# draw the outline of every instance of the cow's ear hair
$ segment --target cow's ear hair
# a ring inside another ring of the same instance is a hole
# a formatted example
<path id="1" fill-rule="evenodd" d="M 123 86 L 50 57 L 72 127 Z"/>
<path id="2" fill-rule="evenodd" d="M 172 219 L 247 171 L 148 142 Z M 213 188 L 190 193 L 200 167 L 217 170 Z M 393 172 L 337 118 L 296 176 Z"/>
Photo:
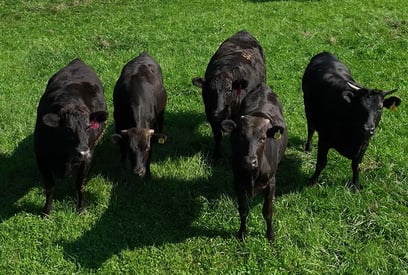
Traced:
<path id="1" fill-rule="evenodd" d="M 399 97 L 393 96 L 392 97 L 386 98 L 383 102 L 383 107 L 384 107 L 391 110 L 395 110 L 397 106 L 399 106 L 401 102 L 401 99 Z"/>
<path id="2" fill-rule="evenodd" d="M 108 118 L 108 113 L 105 111 L 96 111 L 98 112 L 94 112 L 90 114 L 90 116 L 89 120 L 91 121 L 95 121 L 100 122 L 98 123 L 105 122 Z"/>
<path id="3" fill-rule="evenodd" d="M 266 134 L 268 138 L 279 139 L 280 139 L 285 130 L 284 127 L 275 125 L 267 130 Z"/>
<path id="4" fill-rule="evenodd" d="M 347 103 L 351 103 L 352 99 L 355 95 L 352 91 L 345 90 L 347 91 L 343 91 L 341 94 L 343 100 L 344 99 Z"/>
<path id="5" fill-rule="evenodd" d="M 221 126 L 222 130 L 229 134 L 235 129 L 237 125 L 236 124 L 233 120 L 231 120 L 227 119 L 229 120 L 224 120 L 221 122 Z"/>
<path id="6" fill-rule="evenodd" d="M 167 140 L 168 138 L 166 134 L 162 133 L 154 133 L 152 136 L 151 141 L 154 143 L 164 144 Z"/>
<path id="7" fill-rule="evenodd" d="M 192 79 L 192 84 L 198 87 L 203 88 L 205 81 L 205 79 L 200 77 L 196 77 Z"/>
<path id="8" fill-rule="evenodd" d="M 60 118 L 57 114 L 53 113 L 46 113 L 42 118 L 43 123 L 48 126 L 51 127 L 58 127 L 59 125 Z"/>
<path id="9" fill-rule="evenodd" d="M 237 89 L 244 89 L 248 87 L 249 83 L 248 81 L 244 79 L 239 79 L 241 80 L 237 80 L 232 83 L 232 87 L 234 90 Z"/>
<path id="10" fill-rule="evenodd" d="M 111 142 L 115 144 L 119 144 L 122 139 L 122 135 L 118 134 L 113 134 L 110 138 Z"/>

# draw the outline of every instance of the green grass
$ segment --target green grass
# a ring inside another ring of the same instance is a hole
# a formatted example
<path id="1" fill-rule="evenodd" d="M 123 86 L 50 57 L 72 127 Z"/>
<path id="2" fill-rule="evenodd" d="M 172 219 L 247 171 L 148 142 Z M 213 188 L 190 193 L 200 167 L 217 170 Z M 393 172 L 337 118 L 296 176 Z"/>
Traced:
<path id="1" fill-rule="evenodd" d="M 0 1 L 0 274 L 82 273 L 197 274 L 345 273 L 350 274 L 378 273 L 389 274 L 407 274 L 408 266 L 408 158 L 407 101 L 408 21 L 406 0 L 320 1 L 192 1 L 182 0 L 160 1 Z M 235 195 L 232 188 L 228 137 L 224 139 L 225 159 L 218 165 L 212 165 L 209 158 L 213 146 L 211 132 L 205 117 L 200 91 L 190 83 L 192 77 L 203 76 L 208 61 L 222 41 L 242 28 L 250 31 L 264 47 L 267 64 L 267 82 L 280 97 L 289 129 L 289 147 L 278 173 L 278 196 L 274 205 L 274 226 L 277 239 L 272 246 L 265 240 L 261 198 L 252 199 L 248 222 L 249 236 L 242 244 L 234 236 L 239 224 Z M 87 188 L 88 214 L 78 215 L 75 211 L 75 191 L 71 178 L 58 183 L 52 216 L 46 220 L 39 213 L 45 199 L 33 152 L 33 132 L 36 108 L 48 80 L 54 73 L 76 57 L 80 57 L 96 71 L 104 84 L 110 115 L 108 132 L 97 149 Z M 357 81 L 370 88 L 391 89 L 396 87 L 403 102 L 397 113 L 385 110 L 378 130 L 371 142 L 362 164 L 361 182 L 364 188 L 360 193 L 352 194 L 346 186 L 351 176 L 350 162 L 332 150 L 329 155 L 329 164 L 320 177 L 318 187 L 306 188 L 305 181 L 313 174 L 317 146 L 310 155 L 303 152 L 306 130 L 301 91 L 301 76 L 312 55 L 324 50 L 332 52 L 348 65 Z M 108 140 L 113 131 L 112 108 L 112 91 L 123 65 L 145 49 L 161 64 L 168 96 L 165 127 L 170 139 L 168 143 L 154 148 L 151 180 L 136 179 L 120 166 L 118 149 Z"/>

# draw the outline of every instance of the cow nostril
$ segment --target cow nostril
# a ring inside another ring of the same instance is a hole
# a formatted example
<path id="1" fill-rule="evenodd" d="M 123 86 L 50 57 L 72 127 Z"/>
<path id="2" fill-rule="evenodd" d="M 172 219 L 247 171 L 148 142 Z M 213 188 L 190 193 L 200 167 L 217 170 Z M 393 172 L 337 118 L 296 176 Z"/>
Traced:
<path id="1" fill-rule="evenodd" d="M 91 152 L 88 146 L 81 146 L 77 148 L 77 157 L 82 158 L 89 158 L 91 156 Z"/>
<path id="2" fill-rule="evenodd" d="M 375 133 L 375 127 L 373 126 L 367 126 L 366 128 L 365 126 L 365 131 L 372 135 L 373 134 Z"/>
<path id="3" fill-rule="evenodd" d="M 139 168 L 141 169 L 133 169 L 133 174 L 137 176 L 144 177 L 145 173 L 145 169 L 143 168 Z"/>

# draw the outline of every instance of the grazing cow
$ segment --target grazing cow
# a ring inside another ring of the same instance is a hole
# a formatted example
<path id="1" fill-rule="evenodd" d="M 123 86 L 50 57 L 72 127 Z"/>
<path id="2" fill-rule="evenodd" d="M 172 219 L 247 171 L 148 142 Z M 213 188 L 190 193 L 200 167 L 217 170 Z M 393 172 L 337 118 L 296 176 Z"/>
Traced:
<path id="1" fill-rule="evenodd" d="M 232 167 L 233 171 L 233 180 L 234 186 L 238 199 L 239 211 L 241 223 L 238 233 L 238 238 L 243 239 L 247 231 L 246 226 L 246 219 L 248 215 L 249 209 L 247 198 L 248 192 L 252 197 L 262 192 L 264 196 L 263 215 L 267 226 L 266 235 L 269 241 L 274 241 L 274 234 L 272 226 L 272 203 L 275 197 L 276 178 L 275 177 L 278 165 L 284 154 L 287 144 L 288 139 L 286 125 L 283 115 L 282 108 L 277 96 L 273 93 L 269 87 L 264 84 L 261 84 L 250 92 L 242 102 L 239 113 L 241 116 L 236 121 L 232 120 L 224 120 L 222 123 L 223 130 L 231 134 Z"/>
<path id="2" fill-rule="evenodd" d="M 309 185 L 315 184 L 321 172 L 326 165 L 328 149 L 334 148 L 342 155 L 352 160 L 351 166 L 353 171 L 352 186 L 354 191 L 361 189 L 359 182 L 359 165 L 368 146 L 370 139 L 373 135 L 381 117 L 383 107 L 393 109 L 400 104 L 401 100 L 395 96 L 384 98 L 396 90 L 386 92 L 379 90 L 365 88 L 356 83 L 347 67 L 330 53 L 322 52 L 312 58 L 305 71 L 302 83 L 308 135 L 305 150 L 310 152 L 314 131 L 318 131 L 318 152 L 316 168 L 314 174 L 310 180 Z"/>
<path id="3" fill-rule="evenodd" d="M 46 202 L 42 211 L 42 215 L 49 215 L 52 207 L 52 201 L 55 188 L 55 177 L 65 177 L 71 175 L 74 168 L 77 172 L 76 185 L 78 196 L 77 211 L 85 212 L 84 189 L 85 181 L 91 165 L 95 145 L 102 136 L 108 115 L 104 95 L 103 87 L 100 81 L 92 69 L 79 59 L 75 59 L 50 78 L 44 94 L 40 100 L 37 110 L 37 117 L 34 135 L 35 151 L 37 161 L 44 183 L 46 195 Z"/>
<path id="4" fill-rule="evenodd" d="M 239 105 L 242 100 L 248 92 L 253 89 L 260 83 L 265 82 L 266 78 L 264 53 L 262 48 L 258 41 L 249 33 L 245 31 L 240 31 L 223 42 L 210 60 L 205 73 L 205 78 L 196 77 L 192 79 L 194 85 L 202 88 L 202 95 L 205 107 L 205 113 L 212 129 L 215 144 L 213 157 L 217 159 L 220 155 L 220 149 L 222 137 L 221 126 L 221 121 L 230 118 L 238 113 Z"/>
<path id="5" fill-rule="evenodd" d="M 114 109 L 114 117 L 116 132 L 111 138 L 113 142 L 120 145 L 122 161 L 125 161 L 127 154 L 130 162 L 132 173 L 141 177 L 150 176 L 150 165 L 153 143 L 164 143 L 166 137 L 162 132 L 163 128 L 164 114 L 167 98 L 160 66 L 154 59 L 145 52 L 128 62 L 124 67 L 114 89 L 113 97 Z"/>

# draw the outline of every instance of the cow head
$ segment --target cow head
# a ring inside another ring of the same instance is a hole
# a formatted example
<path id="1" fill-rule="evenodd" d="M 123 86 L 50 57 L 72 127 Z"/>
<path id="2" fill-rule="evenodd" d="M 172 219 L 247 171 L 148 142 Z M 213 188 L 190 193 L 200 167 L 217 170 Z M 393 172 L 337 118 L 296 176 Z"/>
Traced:
<path id="1" fill-rule="evenodd" d="M 244 96 L 245 94 L 244 90 L 248 87 L 248 81 L 244 79 L 233 80 L 233 73 L 221 72 L 212 77 L 211 81 L 207 81 L 203 78 L 196 77 L 192 80 L 194 85 L 203 89 L 203 98 L 206 110 L 208 110 L 212 119 L 218 122 L 230 118 L 234 108 Z"/>
<path id="2" fill-rule="evenodd" d="M 162 134 L 155 134 L 155 131 L 153 129 L 141 128 L 134 128 L 136 127 L 125 130 L 121 130 L 120 134 L 115 134 L 111 136 L 112 142 L 123 146 L 125 151 L 128 156 L 130 162 L 131 168 L 133 174 L 141 177 L 145 176 L 147 171 L 147 167 L 150 161 L 150 157 L 151 145 L 154 143 L 162 143 L 166 140 L 166 136 Z"/>
<path id="3" fill-rule="evenodd" d="M 375 132 L 375 130 L 381 118 L 382 111 L 383 107 L 394 110 L 401 103 L 401 99 L 395 96 L 385 98 L 396 91 L 396 89 L 388 91 L 373 90 L 358 86 L 347 81 L 350 90 L 344 91 L 342 95 L 345 102 L 347 104 L 351 107 L 351 112 L 353 116 L 354 124 L 358 126 L 362 134 L 368 136 L 372 136 Z"/>
<path id="4" fill-rule="evenodd" d="M 90 113 L 87 107 L 69 104 L 60 109 L 59 113 L 48 113 L 42 116 L 42 122 L 49 127 L 54 128 L 54 137 L 57 141 L 58 146 L 57 150 L 62 153 L 65 157 L 77 162 L 92 158 L 92 152 L 90 148 L 90 139 L 98 137 L 102 132 L 104 126 L 100 125 L 107 120 L 108 113 L 104 111 L 101 111 Z"/>
<path id="5" fill-rule="evenodd" d="M 239 150 L 239 157 L 243 167 L 247 170 L 253 170 L 257 169 L 264 150 L 265 142 L 268 138 L 276 139 L 280 139 L 281 135 L 284 131 L 284 127 L 280 125 L 272 125 L 270 120 L 265 118 L 246 115 L 240 117 L 238 124 L 237 124 L 232 120 L 224 120 L 221 124 L 224 131 L 232 134 L 231 138 L 235 140 L 237 149 Z"/>

